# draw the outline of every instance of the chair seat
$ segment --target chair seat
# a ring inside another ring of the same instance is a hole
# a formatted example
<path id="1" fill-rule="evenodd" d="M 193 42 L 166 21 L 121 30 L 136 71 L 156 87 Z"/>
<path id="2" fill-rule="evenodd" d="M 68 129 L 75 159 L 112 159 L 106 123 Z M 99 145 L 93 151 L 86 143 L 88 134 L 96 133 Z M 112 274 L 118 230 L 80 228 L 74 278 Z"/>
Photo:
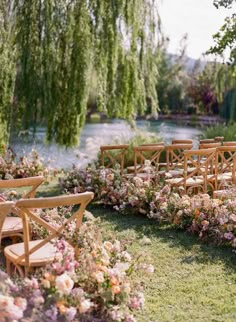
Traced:
<path id="1" fill-rule="evenodd" d="M 203 184 L 203 179 L 195 177 L 194 178 L 190 178 L 186 180 L 186 184 L 187 186 Z M 168 183 L 175 185 L 179 185 L 181 183 L 185 184 L 184 183 L 184 182 L 183 178 L 174 178 L 170 179 L 164 180 Z"/>
<path id="2" fill-rule="evenodd" d="M 128 173 L 134 173 L 135 169 L 135 166 L 129 166 L 126 168 L 127 172 Z M 136 169 L 140 169 L 141 166 L 137 166 Z"/>
<path id="3" fill-rule="evenodd" d="M 6 217 L 6 218 L 3 224 L 2 233 L 2 237 L 13 235 L 18 232 L 23 232 L 23 226 L 22 219 L 18 217 Z"/>
<path id="4" fill-rule="evenodd" d="M 218 181 L 227 180 L 233 179 L 232 178 L 232 173 L 231 172 L 227 172 L 227 173 L 218 174 L 217 177 Z"/>
<path id="5" fill-rule="evenodd" d="M 38 250 L 34 252 L 34 253 L 30 255 L 30 265 L 33 266 L 37 266 L 52 262 L 55 258 L 57 253 L 57 250 L 52 243 L 47 243 Z M 20 256 L 24 253 L 24 243 L 20 243 L 16 244 L 10 245 L 4 248 L 4 252 L 5 256 L 13 262 Z M 43 241 L 41 240 L 37 240 L 33 241 L 30 241 L 29 245 L 29 249 L 31 249 L 41 242 Z M 20 265 L 24 265 L 25 261 L 23 258 L 18 264 Z"/>

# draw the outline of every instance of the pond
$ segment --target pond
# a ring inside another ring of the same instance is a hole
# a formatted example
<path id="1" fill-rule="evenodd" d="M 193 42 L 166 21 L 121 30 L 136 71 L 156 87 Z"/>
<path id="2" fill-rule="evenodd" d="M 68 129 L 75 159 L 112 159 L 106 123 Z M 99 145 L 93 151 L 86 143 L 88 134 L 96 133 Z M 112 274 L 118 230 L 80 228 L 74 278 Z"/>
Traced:
<path id="1" fill-rule="evenodd" d="M 62 148 L 55 144 L 44 144 L 45 133 L 44 129 L 38 130 L 37 134 L 35 139 L 27 141 L 20 137 L 15 138 L 10 145 L 13 150 L 19 155 L 28 154 L 32 149 L 36 149 L 44 159 L 46 163 L 49 163 L 53 167 L 68 169 L 72 167 L 73 164 L 83 167 L 91 160 L 95 159 L 101 145 L 111 144 L 114 140 L 118 140 L 120 142 L 126 142 L 136 133 L 124 120 L 113 120 L 109 122 L 99 123 L 87 123 L 82 131 L 79 146 L 75 148 Z M 193 139 L 196 147 L 196 143 L 199 135 L 203 132 L 195 127 L 179 125 L 168 121 L 152 121 L 140 120 L 136 122 L 137 128 L 143 131 L 154 133 L 161 137 L 166 144 L 170 143 L 172 139 Z"/>

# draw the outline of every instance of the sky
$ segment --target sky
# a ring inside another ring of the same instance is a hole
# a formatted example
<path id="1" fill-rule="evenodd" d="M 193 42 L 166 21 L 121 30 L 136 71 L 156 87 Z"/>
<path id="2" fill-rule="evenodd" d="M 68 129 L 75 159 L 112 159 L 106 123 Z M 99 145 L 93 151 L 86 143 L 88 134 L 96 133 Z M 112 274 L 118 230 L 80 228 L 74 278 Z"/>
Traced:
<path id="1" fill-rule="evenodd" d="M 162 22 L 164 34 L 170 38 L 168 49 L 169 53 L 178 53 L 180 41 L 185 34 L 188 34 L 186 54 L 190 57 L 197 59 L 202 57 L 201 55 L 211 47 L 214 43 L 212 35 L 216 33 L 224 23 L 224 18 L 230 15 L 234 12 L 236 12 L 236 5 L 231 9 L 219 8 L 221 9 L 216 9 L 213 4 L 213 0 L 159 0 L 159 10 Z M 208 59 L 213 59 L 213 57 L 208 57 Z"/>

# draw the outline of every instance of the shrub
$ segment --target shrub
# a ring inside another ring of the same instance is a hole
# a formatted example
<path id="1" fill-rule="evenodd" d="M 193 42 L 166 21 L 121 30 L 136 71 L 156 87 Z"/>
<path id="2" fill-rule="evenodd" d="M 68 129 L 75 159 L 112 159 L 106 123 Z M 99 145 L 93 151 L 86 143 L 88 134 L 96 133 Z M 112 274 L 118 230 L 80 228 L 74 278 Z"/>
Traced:
<path id="1" fill-rule="evenodd" d="M 213 138 L 218 136 L 222 136 L 224 137 L 224 141 L 236 141 L 236 123 L 232 123 L 228 124 L 217 124 L 208 128 L 204 130 L 202 137 L 207 139 L 209 138 Z"/>

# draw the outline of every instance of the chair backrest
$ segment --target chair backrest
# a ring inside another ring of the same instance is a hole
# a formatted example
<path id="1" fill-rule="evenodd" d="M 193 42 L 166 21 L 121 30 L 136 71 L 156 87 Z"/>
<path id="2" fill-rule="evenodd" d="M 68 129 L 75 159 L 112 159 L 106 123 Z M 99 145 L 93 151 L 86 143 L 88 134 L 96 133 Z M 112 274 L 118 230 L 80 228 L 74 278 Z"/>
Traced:
<path id="1" fill-rule="evenodd" d="M 187 139 L 173 139 L 172 141 L 172 145 L 175 144 L 193 144 L 193 140 Z"/>
<path id="2" fill-rule="evenodd" d="M 25 198 L 32 198 L 35 196 L 36 190 L 40 184 L 44 181 L 44 177 L 42 176 L 37 176 L 33 177 L 23 178 L 18 179 L 0 180 L 0 189 L 10 189 L 26 187 L 31 187 L 31 189 L 21 197 Z"/>
<path id="3" fill-rule="evenodd" d="M 123 173 L 124 167 L 125 153 L 129 146 L 130 145 L 110 145 L 106 146 L 102 146 L 100 147 L 101 153 L 101 160 L 102 166 L 104 166 L 107 168 L 114 168 L 118 163 L 120 166 L 120 171 L 122 175 Z"/>
<path id="4" fill-rule="evenodd" d="M 14 202 L 10 201 L 6 201 L 4 202 L 0 202 L 0 252 L 1 250 L 1 242 L 2 232 L 3 224 L 8 213 L 10 213 L 13 206 L 14 206 Z"/>
<path id="5" fill-rule="evenodd" d="M 192 144 L 171 144 L 173 145 L 166 146 L 166 161 L 167 165 L 166 167 L 167 171 L 168 171 L 177 167 L 183 167 L 184 165 L 184 151 L 189 150 L 191 150 L 193 146 Z"/>
<path id="6" fill-rule="evenodd" d="M 220 142 L 215 142 L 213 143 L 200 143 L 199 145 L 199 149 L 205 149 L 212 148 L 216 148 L 222 145 L 221 144 Z"/>
<path id="7" fill-rule="evenodd" d="M 213 182 L 213 176 L 214 174 L 214 181 L 215 179 L 216 148 L 212 148 L 210 149 L 203 149 L 187 151 L 184 152 L 184 187 L 187 192 L 187 179 L 193 179 L 197 177 L 201 179 L 198 181 L 202 183 L 199 184 L 196 180 L 196 185 L 202 188 L 202 192 L 206 194 L 208 185 L 209 183 L 214 191 L 214 186 L 215 182 Z M 208 175 L 210 174 L 212 175 L 208 181 Z M 194 179 L 193 182 L 194 185 Z"/>
<path id="8" fill-rule="evenodd" d="M 218 160 L 217 169 L 217 175 L 222 174 L 228 173 L 232 173 L 232 182 L 235 183 L 236 183 L 236 173 L 235 175 L 236 169 L 236 146 L 222 146 L 217 148 L 217 162 Z"/>
<path id="9" fill-rule="evenodd" d="M 199 144 L 213 143 L 217 142 L 214 140 L 216 139 L 201 139 L 203 140 L 199 140 Z"/>
<path id="10" fill-rule="evenodd" d="M 223 146 L 236 146 L 236 141 L 225 141 L 224 143 L 223 141 Z"/>
<path id="11" fill-rule="evenodd" d="M 164 142 L 159 142 L 155 143 L 149 143 L 151 144 L 148 143 L 142 144 L 139 146 L 164 146 Z"/>
<path id="12" fill-rule="evenodd" d="M 49 242 L 56 238 L 63 237 L 67 239 L 65 235 L 66 226 L 75 220 L 75 236 L 78 230 L 81 225 L 84 212 L 87 205 L 93 198 L 94 194 L 91 192 L 83 192 L 85 193 L 70 195 L 65 195 L 54 197 L 43 198 L 21 199 L 16 202 L 16 206 L 20 211 L 23 223 L 24 245 L 24 253 L 17 258 L 15 264 L 22 263 L 24 260 L 26 275 L 29 270 L 30 266 L 30 255 L 37 251 Z M 35 209 L 56 208 L 63 206 L 79 206 L 71 216 L 70 218 L 66 219 L 63 224 L 56 227 L 47 222 L 43 219 L 39 217 L 35 211 Z M 47 230 L 49 233 L 48 237 L 42 240 L 34 246 L 30 248 L 29 244 L 30 240 L 29 220 L 36 222 L 40 226 Z M 66 240 L 77 252 L 78 250 L 77 242 L 76 245 L 70 240 Z"/>
<path id="13" fill-rule="evenodd" d="M 222 136 L 218 136 L 214 138 L 215 142 L 221 142 L 222 143 L 224 139 L 224 137 Z"/>
<path id="14" fill-rule="evenodd" d="M 159 161 L 161 153 L 164 149 L 164 145 L 154 145 L 150 146 L 140 146 L 134 147 L 134 174 L 143 173 L 148 171 L 153 172 L 157 172 L 158 170 L 159 165 Z M 149 169 L 147 171 L 146 168 L 146 163 L 145 165 L 146 160 L 150 161 Z"/>

